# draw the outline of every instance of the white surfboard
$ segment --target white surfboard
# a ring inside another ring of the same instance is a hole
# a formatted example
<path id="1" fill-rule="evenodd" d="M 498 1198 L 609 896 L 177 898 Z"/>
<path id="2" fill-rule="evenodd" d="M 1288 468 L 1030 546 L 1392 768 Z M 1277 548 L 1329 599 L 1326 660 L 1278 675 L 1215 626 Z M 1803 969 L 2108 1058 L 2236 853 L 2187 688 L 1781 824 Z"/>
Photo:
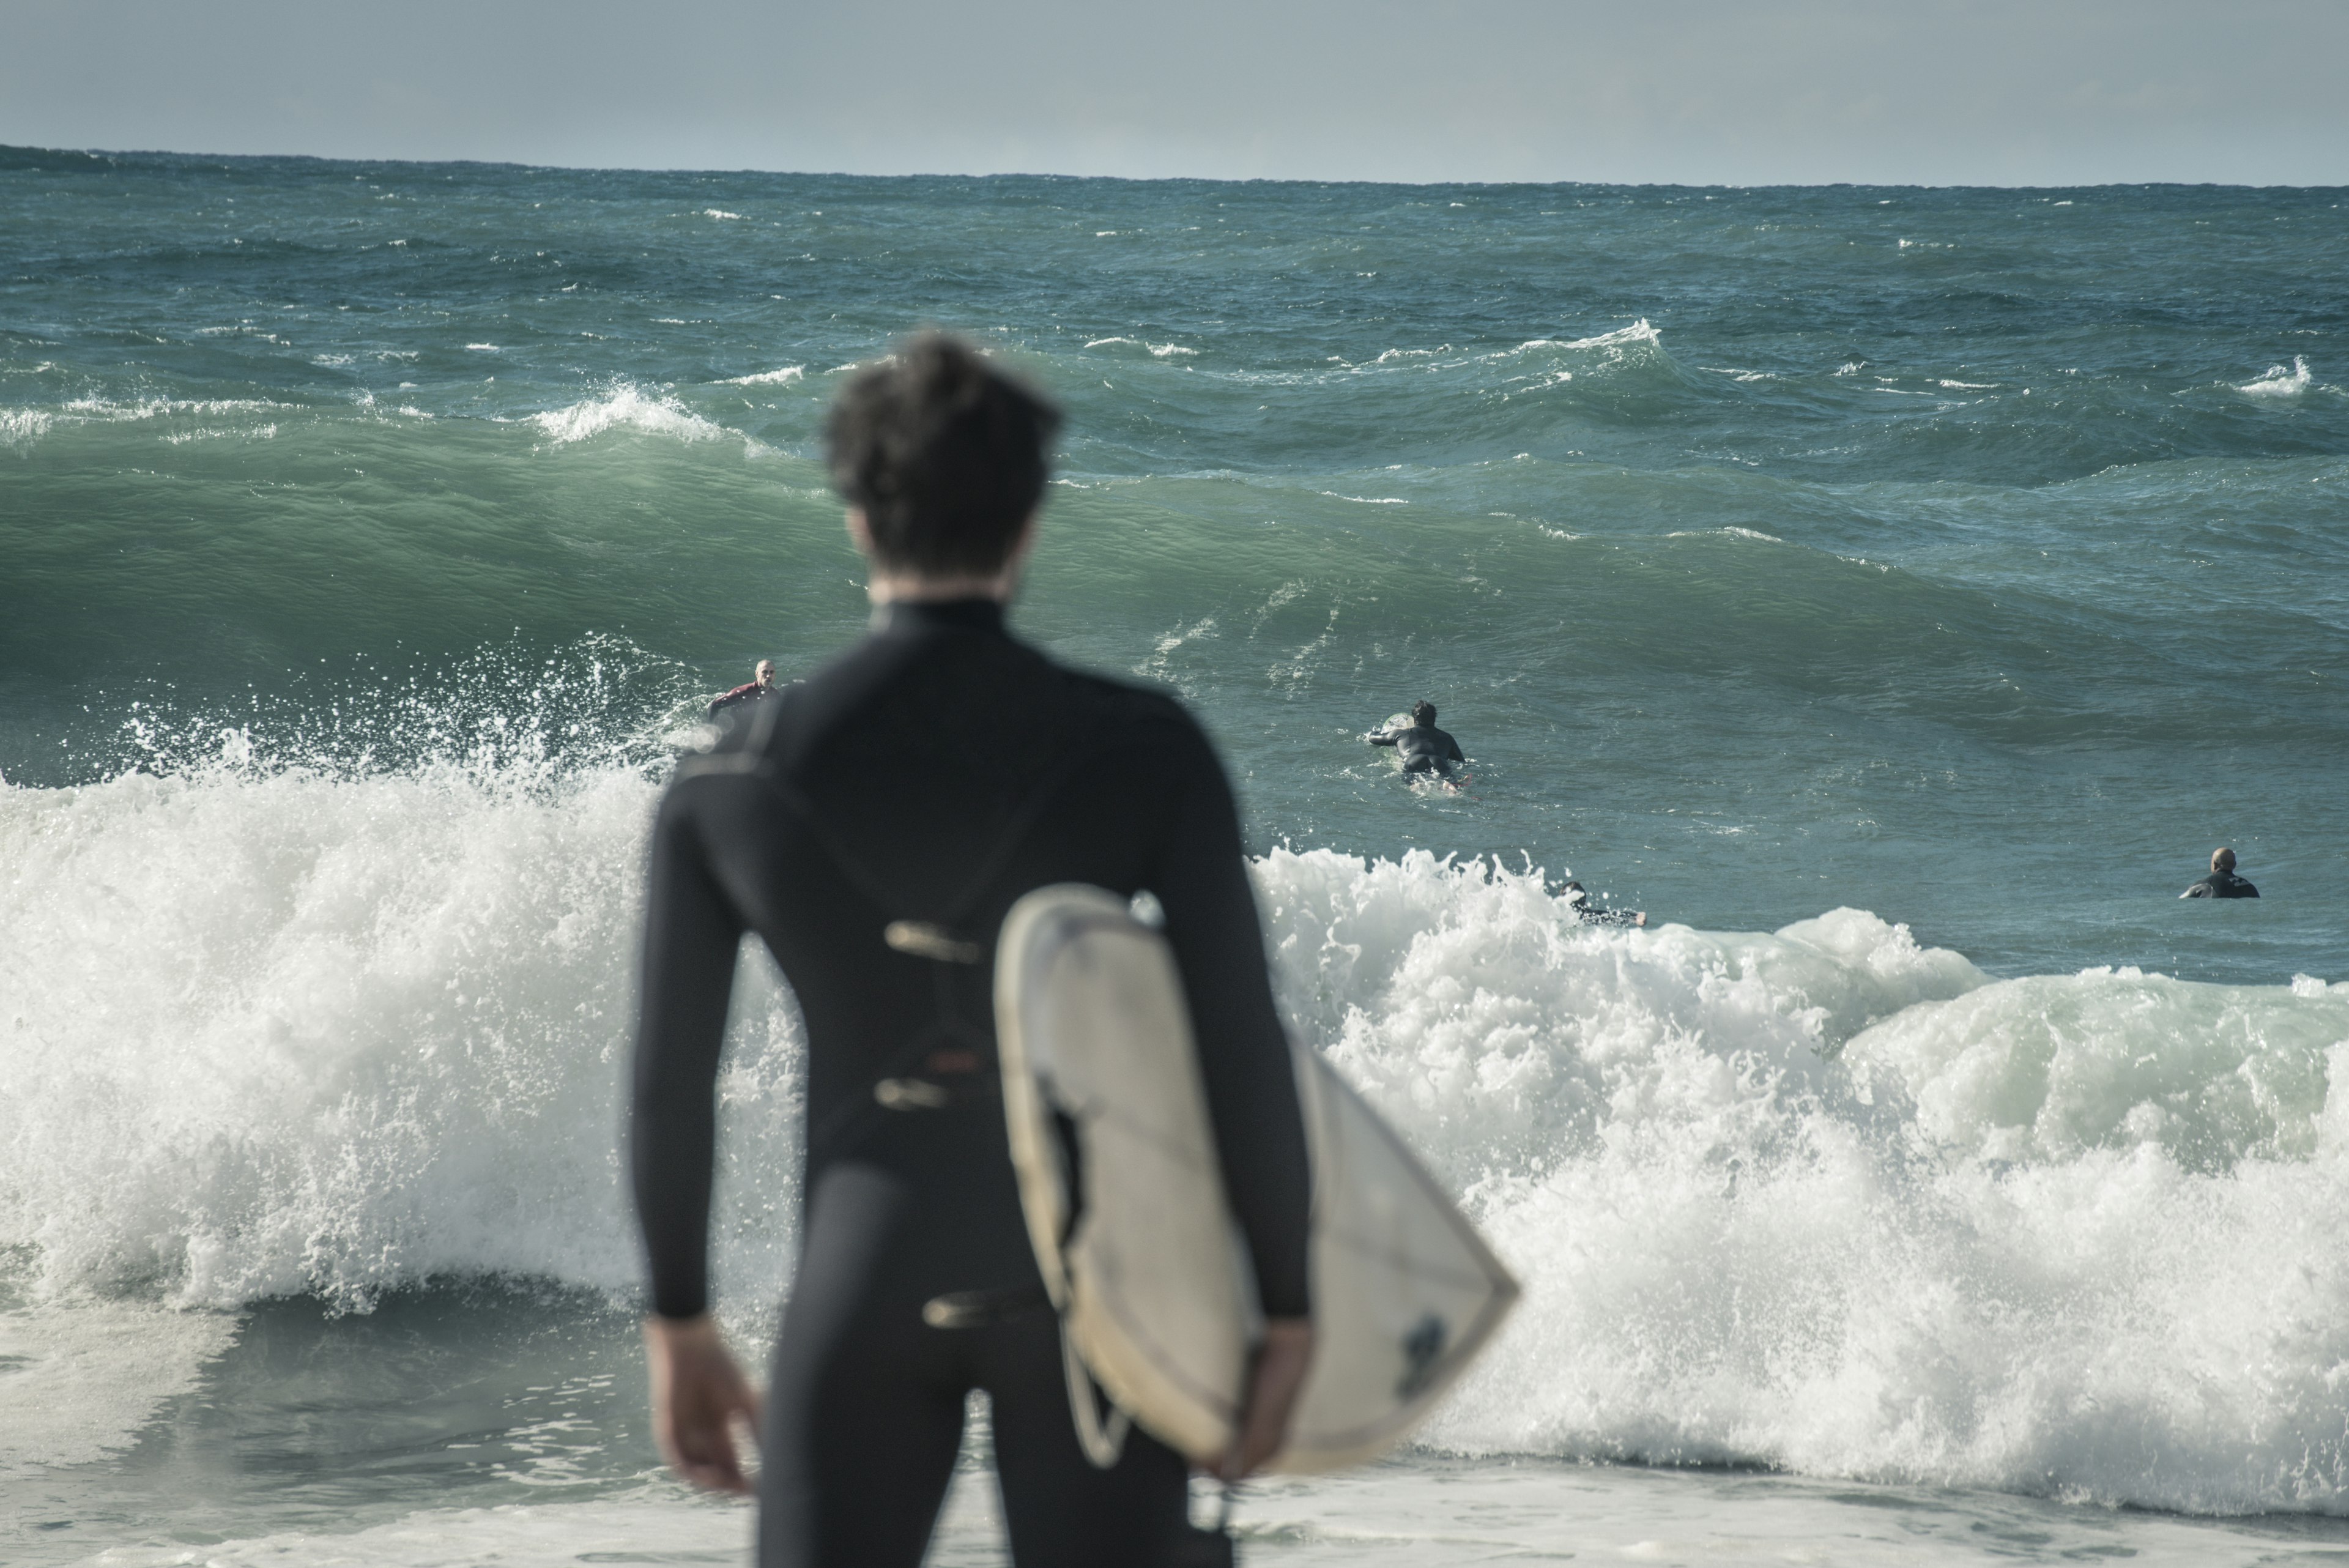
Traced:
<path id="1" fill-rule="evenodd" d="M 999 941 L 995 995 L 1009 1134 L 1032 1243 L 1070 1346 L 1114 1404 L 1145 1429 L 1197 1462 L 1219 1459 L 1233 1438 L 1248 1358 L 1260 1322 L 1248 1266 L 1226 1203 L 1177 970 L 1163 936 L 1133 918 L 1124 900 L 1098 888 L 1071 884 L 1038 889 L 1013 906 Z M 1317 1350 L 1287 1445 L 1268 1468 L 1298 1474 L 1328 1470 L 1373 1459 L 1402 1438 L 1433 1407 L 1491 1337 L 1519 1293 L 1515 1281 L 1394 1134 L 1314 1051 L 1294 1053 L 1315 1179 L 1309 1258 Z"/>

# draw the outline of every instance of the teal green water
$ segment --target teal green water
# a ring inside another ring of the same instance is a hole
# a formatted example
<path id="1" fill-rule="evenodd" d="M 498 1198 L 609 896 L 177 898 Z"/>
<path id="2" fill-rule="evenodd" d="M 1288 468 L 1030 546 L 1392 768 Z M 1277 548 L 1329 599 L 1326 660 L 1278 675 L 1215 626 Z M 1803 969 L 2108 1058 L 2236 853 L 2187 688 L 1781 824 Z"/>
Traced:
<path id="1" fill-rule="evenodd" d="M 612 1152 L 645 814 L 700 703 L 768 656 L 799 674 L 857 635 L 866 609 L 818 444 L 838 378 L 926 321 L 970 332 L 1053 391 L 1071 418 L 1019 627 L 1067 659 L 1180 689 L 1216 736 L 1240 788 L 1290 1021 L 1394 1117 L 1528 1281 L 1519 1321 L 1428 1438 L 1369 1483 L 1274 1489 L 1249 1527 L 1263 1560 L 1440 1563 L 1603 1544 L 1723 1563 L 1827 1541 L 1851 1563 L 1926 1550 L 2213 1562 L 2339 1551 L 2349 1474 L 2349 228 L 2339 191 L 1464 188 L 635 173 L 0 152 L 0 1539 L 11 1562 L 258 1561 L 342 1551 L 351 1562 L 728 1560 L 740 1525 L 652 1477 L 627 1334 L 635 1267 Z M 740 1326 L 755 1334 L 790 1279 L 800 1036 L 787 996 L 755 960 L 737 1003 L 719 1257 Z M 1425 696 L 1473 759 L 1462 793 L 1413 793 L 1358 736 Z M 1554 899 L 1568 874 L 1653 917 L 1645 933 L 1583 929 Z M 2237 847 L 2259 902 L 2178 902 L 2217 843 Z M 936 1560 L 998 1562 L 985 1507 L 963 1494 Z"/>
<path id="2" fill-rule="evenodd" d="M 679 176 L 150 158 L 82 165 L 49 155 L 8 171 L 0 370 L 7 559 L 0 770 L 26 784 L 88 778 L 116 764 L 129 701 L 211 717 L 258 697 L 315 712 L 490 651 L 521 670 L 607 637 L 696 691 L 733 683 L 762 654 L 805 669 L 853 634 L 863 610 L 815 447 L 835 376 L 920 321 L 949 322 L 1009 352 L 1069 404 L 1071 436 L 1023 624 L 1075 659 L 1176 681 L 1202 708 L 1243 779 L 1259 842 L 1503 854 L 1599 878 L 1620 897 L 1706 926 L 1770 925 L 1842 901 L 1875 909 L 2002 969 L 2137 961 L 2199 976 L 2275 979 L 2342 969 L 2344 556 L 2344 220 L 2337 192 L 1644 191 Z M 1402 801 L 1348 738 L 1414 695 L 1435 699 L 1479 763 L 1476 802 Z M 2222 840 L 2281 898 L 2220 920 L 2165 902 Z"/>

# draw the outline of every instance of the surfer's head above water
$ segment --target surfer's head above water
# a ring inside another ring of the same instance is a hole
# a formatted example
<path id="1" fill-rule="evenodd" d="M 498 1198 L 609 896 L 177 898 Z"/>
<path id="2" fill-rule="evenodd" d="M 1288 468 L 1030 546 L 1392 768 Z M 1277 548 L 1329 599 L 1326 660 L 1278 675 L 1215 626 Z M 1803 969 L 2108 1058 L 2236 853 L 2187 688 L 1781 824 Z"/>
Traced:
<path id="1" fill-rule="evenodd" d="M 2209 862 L 2209 874 L 2189 887 L 2180 897 L 2190 898 L 2259 898 L 2259 893 L 2255 886 L 2237 874 L 2237 856 L 2230 847 L 2221 846 L 2212 852 Z"/>
<path id="2" fill-rule="evenodd" d="M 772 659 L 761 659 L 755 665 L 753 673 L 755 683 L 761 686 L 772 686 L 776 674 L 776 667 Z"/>
<path id="3" fill-rule="evenodd" d="M 1431 727 L 1434 725 L 1437 716 L 1437 710 L 1433 703 L 1425 700 L 1417 700 L 1412 705 L 1409 711 L 1413 723 L 1420 727 Z"/>
<path id="4" fill-rule="evenodd" d="M 924 585 L 983 595 L 1015 566 L 1049 474 L 1049 448 L 1061 420 L 1058 410 L 1041 395 L 990 364 L 970 344 L 931 331 L 905 341 L 891 357 L 854 375 L 841 390 L 827 424 L 830 476 L 851 508 L 850 531 L 874 566 L 875 597 L 940 597 L 919 589 Z"/>

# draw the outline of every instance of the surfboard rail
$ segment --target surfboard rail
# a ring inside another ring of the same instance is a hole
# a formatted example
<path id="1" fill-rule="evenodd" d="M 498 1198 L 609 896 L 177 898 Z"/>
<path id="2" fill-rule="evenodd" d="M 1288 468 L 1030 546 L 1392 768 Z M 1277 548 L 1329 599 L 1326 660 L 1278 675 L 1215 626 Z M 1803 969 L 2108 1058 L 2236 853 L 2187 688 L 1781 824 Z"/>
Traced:
<path id="1" fill-rule="evenodd" d="M 1073 1357 L 1131 1420 L 1195 1461 L 1212 1463 L 1231 1445 L 1260 1316 L 1244 1247 L 1229 1211 L 1177 969 L 1164 937 L 1133 916 L 1124 898 L 1099 888 L 1066 883 L 1035 890 L 1013 906 L 997 945 L 996 1002 L 1008 1132 L 1032 1246 Z M 1317 1346 L 1287 1444 L 1268 1469 L 1309 1474 L 1363 1462 L 1392 1448 L 1433 1408 L 1498 1330 L 1519 1293 L 1514 1278 L 1398 1136 L 1318 1052 L 1292 1045 L 1315 1182 L 1309 1249 Z"/>

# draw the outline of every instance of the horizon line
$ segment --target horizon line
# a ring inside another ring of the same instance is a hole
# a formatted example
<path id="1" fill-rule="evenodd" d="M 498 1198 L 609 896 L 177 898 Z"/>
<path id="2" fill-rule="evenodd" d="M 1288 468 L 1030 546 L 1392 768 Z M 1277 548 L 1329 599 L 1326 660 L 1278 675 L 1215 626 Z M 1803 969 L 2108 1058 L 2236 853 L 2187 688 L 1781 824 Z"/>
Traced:
<path id="1" fill-rule="evenodd" d="M 1712 182 L 1580 179 L 1509 180 L 1474 179 L 1413 180 L 1351 177 L 1081 174 L 1037 170 L 871 171 L 678 164 L 576 164 L 497 159 L 427 159 L 308 153 L 191 151 L 162 148 L 128 149 L 76 148 L 0 142 L 0 173 L 16 172 L 5 161 L 12 154 L 104 162 L 118 160 L 181 160 L 199 162 L 285 162 L 542 172 L 655 174 L 872 180 L 1013 180 L 1151 184 L 1363 186 L 1404 189 L 1553 189 L 1561 187 L 1612 190 L 1766 191 L 1892 190 L 1952 192 L 2113 191 L 2160 189 L 2223 191 L 2310 192 L 2349 191 L 2349 185 L 2172 180 L 2104 181 L 2009 184 L 1992 183 L 1854 181 Z"/>

